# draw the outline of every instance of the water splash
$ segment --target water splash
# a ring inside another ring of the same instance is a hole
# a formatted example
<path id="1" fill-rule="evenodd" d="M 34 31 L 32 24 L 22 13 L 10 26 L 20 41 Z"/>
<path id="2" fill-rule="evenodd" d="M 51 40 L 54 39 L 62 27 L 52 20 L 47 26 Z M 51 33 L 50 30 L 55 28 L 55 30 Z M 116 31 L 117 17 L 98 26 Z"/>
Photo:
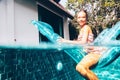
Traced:
<path id="1" fill-rule="evenodd" d="M 105 46 L 109 47 L 113 46 L 120 45 L 120 41 L 115 40 L 116 38 L 120 33 L 120 22 L 119 22 L 112 28 L 103 30 L 99 36 L 98 36 L 92 44 L 94 46 Z M 40 32 L 42 34 L 48 38 L 51 42 L 56 43 L 57 43 L 57 39 L 61 37 L 60 36 L 54 32 L 54 31 L 51 25 L 50 25 L 46 23 L 41 21 L 37 21 L 33 20 L 32 22 L 33 26 L 34 24 Z M 76 49 L 66 50 L 65 51 L 71 58 L 72 56 L 73 61 L 74 60 L 77 64 L 85 54 L 84 49 L 83 51 L 83 47 L 80 47 Z M 109 50 L 105 52 L 105 54 L 109 54 L 110 52 Z M 113 51 L 114 49 L 114 48 L 112 49 Z M 117 49 L 118 49 L 120 48 L 115 48 Z"/>
<path id="2" fill-rule="evenodd" d="M 116 79 L 116 80 L 120 79 L 120 77 L 118 73 L 120 72 L 120 70 L 115 70 L 116 68 L 115 69 L 111 67 L 116 67 L 116 66 L 120 68 L 118 63 L 118 65 L 115 64 L 120 62 L 120 57 L 119 59 L 120 53 L 120 41 L 118 40 L 116 40 L 116 38 L 120 33 L 120 21 L 116 23 L 112 28 L 103 30 L 98 36 L 95 40 L 91 45 L 86 45 L 89 46 L 97 46 L 102 47 L 100 46 L 104 47 L 103 46 L 107 48 L 108 48 L 105 52 L 101 53 L 103 54 L 99 61 L 97 65 L 93 70 L 97 75 L 99 78 L 100 79 L 104 80 L 109 79 L 113 80 Z M 50 25 L 44 22 L 38 21 L 33 20 L 32 22 L 33 26 L 34 24 L 40 32 L 42 34 L 47 37 L 50 41 L 56 44 L 57 43 L 57 39 L 61 37 L 60 36 L 54 32 L 54 31 Z M 77 64 L 83 57 L 84 55 L 85 57 L 85 53 L 83 49 L 84 49 L 83 45 L 79 46 L 77 44 L 77 47 L 70 49 L 69 50 L 65 49 L 64 52 L 66 52 Z M 58 63 L 57 68 L 59 70 L 63 69 L 62 68 L 62 64 L 60 63 Z M 112 75 L 114 74 L 116 75 L 111 77 L 111 75 Z M 105 74 L 104 74 L 101 72 L 105 72 Z M 106 74 L 106 73 L 107 70 L 107 73 L 110 73 L 108 74 Z M 62 45 L 61 48 L 63 47 Z"/>
<path id="3" fill-rule="evenodd" d="M 60 36 L 54 32 L 54 31 L 51 25 L 48 24 L 44 22 L 32 20 L 32 24 L 39 30 L 41 34 L 47 37 L 51 42 L 56 43 L 57 43 L 57 39 L 61 37 Z"/>
<path id="4" fill-rule="evenodd" d="M 99 46 L 103 45 L 108 46 L 106 45 L 111 46 L 120 46 L 120 41 L 116 40 L 117 37 L 120 33 L 120 21 L 116 23 L 112 28 L 108 29 L 108 28 L 102 31 L 94 41 L 93 44 L 96 45 L 101 45 Z"/>

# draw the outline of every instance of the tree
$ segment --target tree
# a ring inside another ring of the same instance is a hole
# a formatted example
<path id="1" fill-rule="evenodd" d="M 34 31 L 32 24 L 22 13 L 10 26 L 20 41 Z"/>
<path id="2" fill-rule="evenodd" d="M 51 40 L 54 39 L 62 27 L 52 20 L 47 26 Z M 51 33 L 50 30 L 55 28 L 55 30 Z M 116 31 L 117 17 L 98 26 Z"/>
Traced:
<path id="1" fill-rule="evenodd" d="M 88 22 L 94 30 L 96 30 L 97 33 L 98 31 L 97 36 L 101 31 L 101 30 L 106 28 L 108 27 L 112 27 L 112 25 L 114 25 L 119 19 L 119 17 L 120 13 L 119 15 L 120 9 L 120 1 L 118 0 L 68 0 L 67 7 L 68 10 L 72 10 L 76 13 L 82 8 L 83 8 L 88 12 L 89 16 L 89 20 Z M 77 26 L 78 25 L 76 21 L 74 20 L 76 20 L 75 16 L 74 19 L 70 22 L 73 23 L 74 26 Z"/>

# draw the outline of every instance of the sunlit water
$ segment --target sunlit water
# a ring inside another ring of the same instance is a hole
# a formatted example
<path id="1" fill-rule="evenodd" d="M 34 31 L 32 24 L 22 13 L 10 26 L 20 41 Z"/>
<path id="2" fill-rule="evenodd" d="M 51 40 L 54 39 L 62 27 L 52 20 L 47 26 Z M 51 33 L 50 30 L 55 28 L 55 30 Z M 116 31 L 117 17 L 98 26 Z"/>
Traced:
<path id="1" fill-rule="evenodd" d="M 94 42 L 88 45 L 87 44 L 85 45 L 81 45 L 65 44 L 58 44 L 57 39 L 61 38 L 60 37 L 59 35 L 55 33 L 51 25 L 48 24 L 44 22 L 38 21 L 33 20 L 32 23 L 40 32 L 43 35 L 49 40 L 55 44 L 57 44 L 57 45 L 58 50 L 62 50 L 66 54 L 77 64 L 86 54 L 85 49 L 86 51 L 86 47 L 95 47 L 101 51 L 102 55 L 98 63 L 99 64 L 97 64 L 93 67 L 91 69 L 98 76 L 100 80 L 119 80 L 120 78 L 119 71 L 120 73 L 120 67 L 119 65 L 120 61 L 119 57 L 120 53 L 120 41 L 115 39 L 118 37 L 116 36 L 120 35 L 120 21 L 118 22 L 111 28 L 103 30 L 94 41 Z M 64 68 L 61 62 L 59 62 L 56 67 L 58 71 L 64 69 Z M 71 80 L 82 80 L 84 79 L 82 78 L 78 78 L 77 76 L 77 79 L 75 78 Z M 106 48 L 107 49 L 102 51 L 102 49 L 101 47 L 102 47 Z M 69 63 L 68 66 L 66 67 L 69 67 Z M 68 79 L 66 80 L 70 80 L 71 79 Z M 76 67 L 74 66 L 73 66 L 74 68 Z M 80 73 L 79 76 L 80 77 Z"/>
<path id="2" fill-rule="evenodd" d="M 20 45 L 1 45 L 0 48 L 0 71 L 0 80 L 10 79 L 15 80 L 56 80 L 84 80 L 84 79 L 75 69 L 75 68 L 77 64 L 86 54 L 84 51 L 84 48 L 89 47 L 105 47 L 109 49 L 103 54 L 98 63 L 93 67 L 90 69 L 98 76 L 100 80 L 119 80 L 120 78 L 120 74 L 119 76 L 120 70 L 120 58 L 119 56 L 120 54 L 119 50 L 119 46 L 102 46 L 104 45 L 100 46 L 96 45 L 97 46 L 90 45 L 92 46 L 85 45 L 81 45 L 65 44 L 59 43 L 61 44 L 42 43 L 39 44 L 41 45 L 33 45 L 35 46 L 27 45 L 26 46 Z M 8 73 L 9 75 L 9 77 L 8 78 Z M 5 75 L 7 76 L 4 76 Z"/>
<path id="3" fill-rule="evenodd" d="M 107 49 L 103 52 L 102 56 L 99 61 L 98 64 L 97 64 L 93 67 L 91 69 L 98 76 L 100 80 L 119 80 L 120 78 L 119 71 L 120 73 L 120 56 L 119 58 L 120 54 L 120 47 L 118 46 L 113 45 L 112 47 L 112 44 L 109 44 L 109 47 L 108 45 L 104 45 L 100 46 L 96 45 L 92 46 L 94 45 L 81 45 L 67 44 L 63 43 L 65 44 L 54 44 L 52 48 L 55 48 L 59 51 L 57 52 L 62 51 L 63 51 L 64 55 L 65 53 L 67 57 L 68 55 L 68 58 L 72 59 L 72 60 L 65 62 L 65 64 L 67 64 L 68 65 L 64 65 L 64 64 L 64 61 L 60 60 L 60 57 L 59 59 L 58 57 L 59 60 L 55 61 L 57 62 L 55 66 L 56 66 L 55 70 L 57 70 L 59 72 L 65 71 L 61 74 L 63 75 L 64 73 L 66 74 L 67 71 L 68 73 L 68 75 L 65 75 L 60 79 L 66 79 L 65 76 L 69 79 L 67 80 L 84 80 L 84 78 L 78 73 L 77 72 L 75 69 L 76 64 L 87 54 L 84 51 L 85 48 L 88 47 L 96 47 L 101 49 L 101 47 L 103 47 Z M 73 70 L 72 69 L 74 70 L 73 72 L 74 76 L 70 76 L 73 74 L 69 73 Z M 78 76 L 76 77 L 75 78 L 75 73 Z M 66 58 L 64 59 L 65 58 L 61 58 L 64 60 L 66 60 Z M 69 67 L 71 67 L 71 69 L 70 71 Z M 59 80 L 59 78 L 55 79 L 58 80 Z M 72 65 L 72 66 L 69 65 L 73 64 Z M 68 69 L 66 69 L 67 67 L 68 67 Z M 59 74 L 58 78 L 60 76 Z"/>

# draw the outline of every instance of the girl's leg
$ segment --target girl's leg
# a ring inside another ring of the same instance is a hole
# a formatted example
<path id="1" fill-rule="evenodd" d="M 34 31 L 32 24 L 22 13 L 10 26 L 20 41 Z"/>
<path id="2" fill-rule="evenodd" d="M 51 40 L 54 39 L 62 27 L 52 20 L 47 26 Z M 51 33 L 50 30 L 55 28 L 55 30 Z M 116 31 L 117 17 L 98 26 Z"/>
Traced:
<path id="1" fill-rule="evenodd" d="M 98 80 L 98 77 L 90 70 L 89 69 L 89 68 L 97 63 L 101 55 L 100 54 L 91 53 L 87 54 L 78 64 L 77 63 L 76 70 L 81 73 L 81 75 L 82 75 L 90 80 Z"/>

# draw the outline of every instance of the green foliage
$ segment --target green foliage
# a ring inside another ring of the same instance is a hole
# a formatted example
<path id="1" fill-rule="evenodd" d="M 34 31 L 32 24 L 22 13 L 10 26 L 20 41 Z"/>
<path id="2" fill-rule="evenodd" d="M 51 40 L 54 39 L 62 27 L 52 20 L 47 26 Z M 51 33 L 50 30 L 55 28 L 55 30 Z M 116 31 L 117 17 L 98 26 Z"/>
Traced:
<path id="1" fill-rule="evenodd" d="M 119 13 L 120 9 L 120 1 L 118 0 L 119 1 L 115 0 L 93 0 L 95 1 L 91 0 L 68 0 L 68 4 L 70 5 L 67 5 L 67 7 L 69 10 L 73 9 L 71 10 L 75 11 L 75 13 L 81 9 L 79 8 L 85 8 L 87 10 L 89 18 L 88 24 L 91 25 L 92 29 L 95 29 L 98 35 L 100 33 L 99 29 L 101 28 L 104 29 L 108 27 L 112 27 L 112 25 L 113 25 L 118 21 L 120 20 L 117 18 L 117 13 L 116 15 L 117 10 Z M 73 20 L 70 22 L 74 25 L 73 26 L 77 27 L 78 25 L 76 21 L 76 15 Z M 87 5 L 87 9 L 86 7 Z"/>
<path id="2" fill-rule="evenodd" d="M 68 3 L 74 3 L 76 1 L 74 0 L 68 0 Z"/>
<path id="3" fill-rule="evenodd" d="M 84 0 L 78 0 L 78 3 L 84 3 Z"/>
<path id="4" fill-rule="evenodd" d="M 113 0 L 111 1 L 105 1 L 104 6 L 107 7 L 112 7 L 116 4 L 115 3 Z"/>

